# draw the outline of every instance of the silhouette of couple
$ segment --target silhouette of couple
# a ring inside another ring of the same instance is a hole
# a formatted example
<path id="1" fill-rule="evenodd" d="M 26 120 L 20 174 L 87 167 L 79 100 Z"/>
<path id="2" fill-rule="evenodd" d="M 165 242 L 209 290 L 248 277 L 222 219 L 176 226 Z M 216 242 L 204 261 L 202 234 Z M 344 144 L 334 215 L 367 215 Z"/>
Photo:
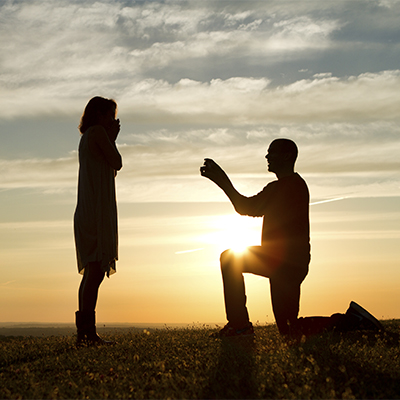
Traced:
<path id="1" fill-rule="evenodd" d="M 201 175 L 211 180 L 223 190 L 239 214 L 263 218 L 261 246 L 251 246 L 239 254 L 229 249 L 223 252 L 220 259 L 222 273 L 227 324 L 215 335 L 219 337 L 253 336 L 254 332 L 247 310 L 243 273 L 250 273 L 269 278 L 272 307 L 279 332 L 283 335 L 295 338 L 319 333 L 328 330 L 347 331 L 357 329 L 384 329 L 378 320 L 356 303 L 352 301 L 345 314 L 335 314 L 329 317 L 314 317 L 298 318 L 301 284 L 307 275 L 310 257 L 309 210 L 309 191 L 306 183 L 294 169 L 298 153 L 297 145 L 292 140 L 279 138 L 271 142 L 267 151 L 268 170 L 276 175 L 277 180 L 271 182 L 253 197 L 242 196 L 234 187 L 226 173 L 212 159 L 206 159 L 200 170 Z M 75 239 L 79 272 L 84 274 L 79 289 L 79 309 L 76 313 L 77 343 L 109 343 L 97 336 L 95 324 L 95 309 L 99 287 L 105 276 L 115 272 L 115 263 L 118 257 L 118 241 L 115 184 L 116 171 L 122 169 L 122 159 L 114 143 L 121 127 L 116 117 L 117 105 L 113 100 L 96 97 L 89 101 L 82 116 L 79 128 L 82 134 L 79 149 L 79 162 L 78 199 L 74 219 Z"/>

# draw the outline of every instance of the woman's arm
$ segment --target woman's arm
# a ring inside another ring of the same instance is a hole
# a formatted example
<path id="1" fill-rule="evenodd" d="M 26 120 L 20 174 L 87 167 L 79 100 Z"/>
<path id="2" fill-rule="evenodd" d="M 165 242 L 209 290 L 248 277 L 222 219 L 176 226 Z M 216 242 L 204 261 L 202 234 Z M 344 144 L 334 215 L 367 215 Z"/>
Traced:
<path id="1" fill-rule="evenodd" d="M 102 156 L 102 157 L 110 167 L 117 171 L 122 168 L 122 158 L 116 146 L 115 141 L 111 141 L 109 135 L 103 127 L 99 125 L 95 125 L 92 129 L 90 133 L 89 143 L 90 149 L 96 156 Z"/>

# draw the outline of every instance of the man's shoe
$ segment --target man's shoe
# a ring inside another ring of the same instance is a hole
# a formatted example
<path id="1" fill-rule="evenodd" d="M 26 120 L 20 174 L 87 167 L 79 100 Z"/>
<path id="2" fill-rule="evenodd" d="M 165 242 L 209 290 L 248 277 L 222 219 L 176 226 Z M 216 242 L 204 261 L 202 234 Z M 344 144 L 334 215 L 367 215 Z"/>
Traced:
<path id="1" fill-rule="evenodd" d="M 242 327 L 236 328 L 238 327 L 233 327 L 230 323 L 226 324 L 221 330 L 211 335 L 213 337 L 219 338 L 234 337 L 254 337 L 254 331 L 253 326 L 251 322 L 248 322 L 247 324 Z"/>
<path id="2" fill-rule="evenodd" d="M 351 301 L 350 305 L 346 313 L 347 315 L 356 316 L 359 320 L 359 328 L 364 329 L 379 330 L 383 331 L 384 329 L 382 325 L 375 317 L 362 307 L 358 304 L 353 301 Z"/>

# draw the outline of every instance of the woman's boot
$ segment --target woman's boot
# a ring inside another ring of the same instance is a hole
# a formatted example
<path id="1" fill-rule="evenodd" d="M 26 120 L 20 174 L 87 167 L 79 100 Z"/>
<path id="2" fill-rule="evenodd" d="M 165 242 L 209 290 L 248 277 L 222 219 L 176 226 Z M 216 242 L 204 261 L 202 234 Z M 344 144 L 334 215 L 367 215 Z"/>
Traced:
<path id="1" fill-rule="evenodd" d="M 88 345 L 109 345 L 115 342 L 103 340 L 96 332 L 95 315 L 95 311 L 90 312 L 86 311 L 77 311 L 75 314 L 76 318 L 77 336 L 77 346 Z"/>

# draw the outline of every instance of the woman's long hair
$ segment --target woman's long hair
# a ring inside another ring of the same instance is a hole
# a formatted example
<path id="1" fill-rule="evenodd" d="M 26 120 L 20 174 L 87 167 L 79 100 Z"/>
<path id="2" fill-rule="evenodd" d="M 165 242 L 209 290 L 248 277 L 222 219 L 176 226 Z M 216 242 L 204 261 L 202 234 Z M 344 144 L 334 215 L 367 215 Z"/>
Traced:
<path id="1" fill-rule="evenodd" d="M 82 134 L 90 127 L 97 124 L 98 120 L 99 114 L 103 115 L 107 113 L 111 109 L 116 111 L 117 107 L 117 103 L 112 99 L 108 99 L 98 96 L 96 96 L 89 100 L 89 101 L 85 108 L 82 116 L 80 122 L 78 129 Z"/>

